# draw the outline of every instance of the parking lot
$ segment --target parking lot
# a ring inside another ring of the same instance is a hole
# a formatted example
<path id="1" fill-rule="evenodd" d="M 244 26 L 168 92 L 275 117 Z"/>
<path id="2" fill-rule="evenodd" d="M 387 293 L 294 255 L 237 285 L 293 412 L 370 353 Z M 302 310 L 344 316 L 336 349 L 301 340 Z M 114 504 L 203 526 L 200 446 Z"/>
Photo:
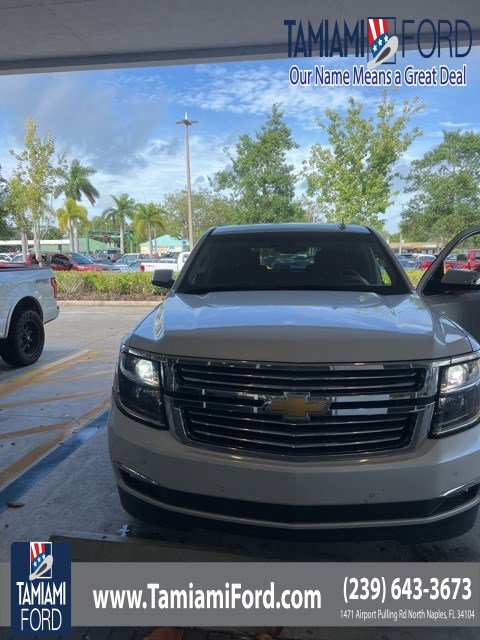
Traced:
<path id="1" fill-rule="evenodd" d="M 173 530 L 143 524 L 128 516 L 120 505 L 108 456 L 106 427 L 111 381 L 121 337 L 149 308 L 132 306 L 63 306 L 58 319 L 46 326 L 46 348 L 39 362 L 31 368 L 15 370 L 0 364 L 0 462 L 0 528 L 2 560 L 9 560 L 10 541 L 34 539 L 41 540 L 60 532 L 110 540 L 142 540 L 160 547 L 175 549 L 175 560 L 184 551 L 198 548 L 214 552 L 219 559 L 233 555 L 254 560 L 262 559 L 338 561 L 480 561 L 480 541 L 477 527 L 468 534 L 450 541 L 408 546 L 395 541 L 339 542 L 316 540 L 291 541 L 253 532 L 219 531 L 215 529 Z"/>

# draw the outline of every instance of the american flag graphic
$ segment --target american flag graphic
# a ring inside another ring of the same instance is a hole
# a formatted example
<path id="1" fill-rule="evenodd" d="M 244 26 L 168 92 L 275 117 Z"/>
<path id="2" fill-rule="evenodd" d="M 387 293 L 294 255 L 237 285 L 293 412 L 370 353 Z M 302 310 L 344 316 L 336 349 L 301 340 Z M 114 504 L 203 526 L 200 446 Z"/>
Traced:
<path id="1" fill-rule="evenodd" d="M 51 556 L 51 542 L 30 542 L 30 572 L 31 576 L 36 575 L 38 571 L 42 566 L 45 562 L 48 556 Z M 48 572 L 48 576 L 42 572 L 40 577 L 51 577 L 51 568 Z"/>

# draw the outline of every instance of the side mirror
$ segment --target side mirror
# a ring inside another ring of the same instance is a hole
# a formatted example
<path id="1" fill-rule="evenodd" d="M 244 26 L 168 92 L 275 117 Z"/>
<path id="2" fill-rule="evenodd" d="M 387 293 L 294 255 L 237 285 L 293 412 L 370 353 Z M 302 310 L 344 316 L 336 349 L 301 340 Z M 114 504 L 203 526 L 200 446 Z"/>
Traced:
<path id="1" fill-rule="evenodd" d="M 152 285 L 162 287 L 168 289 L 170 289 L 174 283 L 173 270 L 169 269 L 158 269 L 153 272 Z"/>
<path id="2" fill-rule="evenodd" d="M 461 269 L 448 269 L 441 279 L 442 285 L 452 285 L 456 288 L 460 288 L 464 287 L 469 288 L 472 286 L 480 286 L 480 273 L 476 271 Z"/>

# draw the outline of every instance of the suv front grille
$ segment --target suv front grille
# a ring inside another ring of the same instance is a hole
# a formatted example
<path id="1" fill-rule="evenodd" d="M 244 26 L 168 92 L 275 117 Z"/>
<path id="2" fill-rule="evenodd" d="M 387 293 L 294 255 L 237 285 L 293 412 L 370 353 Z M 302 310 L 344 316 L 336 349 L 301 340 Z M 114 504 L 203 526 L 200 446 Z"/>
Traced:
<path id="1" fill-rule="evenodd" d="M 304 456 L 310 456 L 395 449 L 405 446 L 410 440 L 412 433 L 413 416 L 406 414 L 394 415 L 345 417 L 337 416 L 305 422 L 283 421 L 281 417 L 272 416 L 267 419 L 258 416 L 248 417 L 241 413 L 233 411 L 221 412 L 185 409 L 185 427 L 193 440 L 213 445 L 234 447 L 268 453 Z"/>
<path id="2" fill-rule="evenodd" d="M 223 389 L 233 391 L 252 391 L 256 393 L 287 391 L 326 392 L 343 394 L 372 394 L 414 391 L 421 389 L 424 383 L 425 368 L 360 369 L 330 370 L 315 366 L 304 366 L 300 367 L 275 365 L 227 364 L 210 363 L 206 364 L 188 363 L 179 363 L 177 370 L 180 384 L 183 383 L 191 387 L 213 389 Z"/>
<path id="3" fill-rule="evenodd" d="M 213 448 L 239 450 L 265 456 L 278 455 L 294 458 L 340 455 L 360 455 L 373 452 L 388 452 L 409 447 L 417 428 L 428 411 L 432 412 L 437 381 L 427 366 L 404 364 L 387 365 L 363 364 L 330 365 L 229 362 L 181 358 L 166 360 L 164 374 L 167 401 L 171 408 L 171 418 L 180 437 L 191 444 Z M 270 410 L 271 400 L 279 404 L 292 396 L 300 396 L 300 414 Z M 309 401 L 320 404 L 326 399 L 326 410 L 308 412 Z"/>

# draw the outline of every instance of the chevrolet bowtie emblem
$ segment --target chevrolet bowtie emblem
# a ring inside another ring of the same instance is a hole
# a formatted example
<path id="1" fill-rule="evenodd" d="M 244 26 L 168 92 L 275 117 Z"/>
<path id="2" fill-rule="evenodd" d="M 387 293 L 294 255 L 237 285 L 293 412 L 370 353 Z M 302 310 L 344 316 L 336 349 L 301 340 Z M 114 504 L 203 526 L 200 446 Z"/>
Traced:
<path id="1" fill-rule="evenodd" d="M 261 411 L 269 413 L 283 414 L 283 420 L 292 419 L 309 421 L 311 414 L 316 414 L 323 415 L 328 412 L 333 400 L 327 397 L 316 397 L 309 394 L 294 394 L 284 393 L 284 396 L 277 396 L 267 400 L 262 407 Z"/>

